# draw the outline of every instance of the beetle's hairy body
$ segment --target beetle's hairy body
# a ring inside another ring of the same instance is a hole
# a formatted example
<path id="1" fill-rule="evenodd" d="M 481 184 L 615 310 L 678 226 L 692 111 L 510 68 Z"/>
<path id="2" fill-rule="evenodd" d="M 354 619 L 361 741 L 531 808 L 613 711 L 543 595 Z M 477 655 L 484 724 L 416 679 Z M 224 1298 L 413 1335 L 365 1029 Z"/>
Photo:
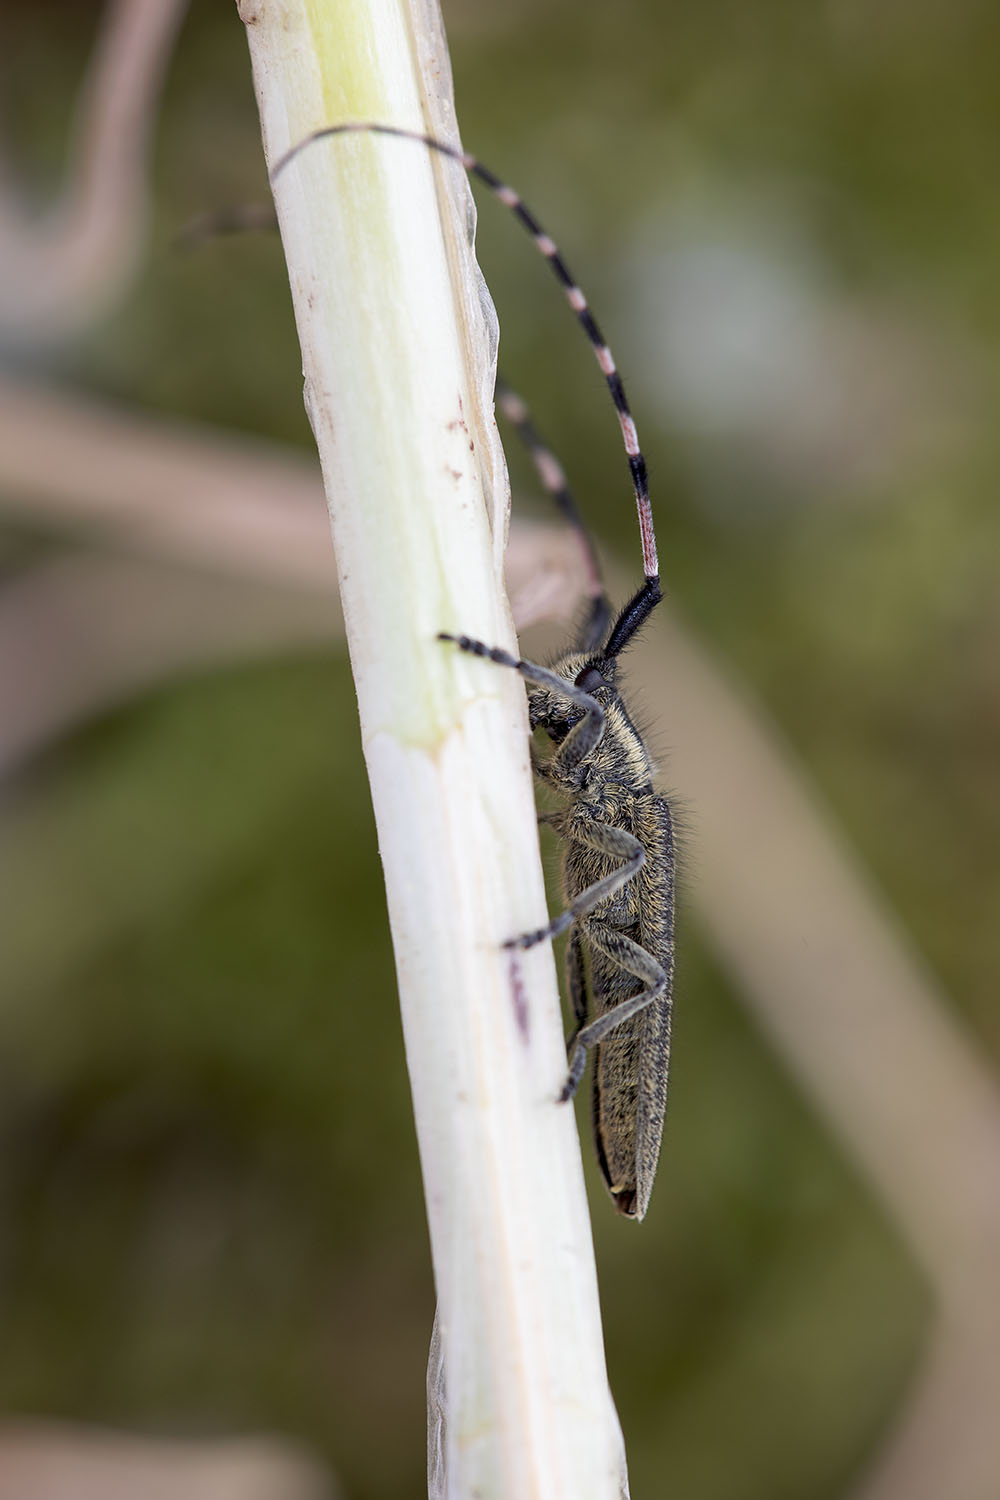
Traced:
<path id="1" fill-rule="evenodd" d="M 571 799 L 565 807 L 543 817 L 565 842 L 561 882 L 568 911 L 577 910 L 566 954 L 567 988 L 577 1027 L 573 1040 L 586 1050 L 588 1030 L 595 1022 L 609 1027 L 603 1039 L 588 1043 L 593 1051 L 593 1121 L 599 1165 L 620 1213 L 640 1219 L 644 1216 L 655 1175 L 666 1108 L 674 950 L 673 922 L 675 871 L 673 823 L 669 801 L 654 791 L 652 761 L 614 685 L 615 663 L 572 651 L 554 662 L 551 671 L 572 684 L 589 665 L 604 681 L 592 694 L 603 713 L 603 729 L 592 749 L 578 760 L 562 752 L 534 762 L 539 779 Z M 529 689 L 530 722 L 565 747 L 574 727 L 561 693 L 538 685 Z M 587 894 L 610 884 L 613 888 L 590 905 Z M 628 1019 L 617 1018 L 622 1008 L 631 1012 Z M 583 1050 L 576 1061 L 582 1070 Z"/>

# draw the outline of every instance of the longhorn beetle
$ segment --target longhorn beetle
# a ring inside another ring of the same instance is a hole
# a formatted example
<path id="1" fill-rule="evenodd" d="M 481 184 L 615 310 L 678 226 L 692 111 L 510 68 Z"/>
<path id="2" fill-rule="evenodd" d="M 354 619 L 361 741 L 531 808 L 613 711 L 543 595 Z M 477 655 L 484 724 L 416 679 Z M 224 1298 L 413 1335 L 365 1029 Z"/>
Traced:
<path id="1" fill-rule="evenodd" d="M 460 163 L 514 213 L 552 269 L 587 338 L 608 387 L 621 428 L 638 513 L 645 581 L 615 617 L 603 588 L 590 540 L 557 462 L 539 440 L 521 403 L 501 398 L 528 447 L 545 486 L 583 540 L 589 562 L 591 606 L 576 640 L 548 666 L 537 665 L 472 638 L 441 633 L 438 639 L 517 672 L 527 683 L 530 726 L 544 731 L 556 748 L 546 759 L 531 750 L 536 777 L 566 797 L 565 808 L 539 817 L 565 839 L 562 873 L 566 909 L 542 928 L 510 938 L 503 946 L 525 950 L 570 929 L 566 958 L 567 987 L 576 1025 L 568 1044 L 570 1070 L 558 1100 L 569 1100 L 580 1083 L 589 1049 L 594 1051 L 593 1119 L 598 1162 L 618 1212 L 641 1221 L 646 1212 L 658 1159 L 666 1105 L 672 1005 L 675 868 L 673 819 L 669 799 L 653 791 L 653 764 L 616 685 L 618 658 L 662 598 L 646 468 L 620 375 L 600 329 L 559 250 L 517 193 L 472 155 L 431 136 L 385 123 L 349 122 L 317 129 L 283 155 L 272 170 L 272 181 L 309 145 L 344 134 L 365 133 L 407 139 Z"/>

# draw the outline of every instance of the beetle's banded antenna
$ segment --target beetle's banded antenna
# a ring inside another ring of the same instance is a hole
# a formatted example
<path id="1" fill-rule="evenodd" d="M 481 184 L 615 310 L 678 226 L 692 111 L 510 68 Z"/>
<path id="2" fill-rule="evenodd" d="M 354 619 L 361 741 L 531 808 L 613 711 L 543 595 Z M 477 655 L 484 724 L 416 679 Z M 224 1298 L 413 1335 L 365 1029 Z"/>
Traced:
<path id="1" fill-rule="evenodd" d="M 619 616 L 603 654 L 618 655 L 661 598 L 656 545 L 645 460 L 641 452 L 634 422 L 615 361 L 585 298 L 555 243 L 518 194 L 472 154 L 421 132 L 378 122 L 346 122 L 314 130 L 281 156 L 270 173 L 272 183 L 310 145 L 339 135 L 368 133 L 413 141 L 461 164 L 468 173 L 486 185 L 522 224 L 553 271 L 586 336 L 609 389 L 619 421 L 638 513 L 645 583 Z"/>
<path id="2" fill-rule="evenodd" d="M 603 640 L 611 621 L 611 607 L 605 589 L 600 564 L 592 537 L 583 519 L 560 462 L 538 433 L 526 404 L 499 376 L 496 383 L 497 406 L 514 430 L 529 455 L 543 487 L 573 531 L 583 555 L 590 609 L 581 637 L 582 650 L 595 650 Z"/>

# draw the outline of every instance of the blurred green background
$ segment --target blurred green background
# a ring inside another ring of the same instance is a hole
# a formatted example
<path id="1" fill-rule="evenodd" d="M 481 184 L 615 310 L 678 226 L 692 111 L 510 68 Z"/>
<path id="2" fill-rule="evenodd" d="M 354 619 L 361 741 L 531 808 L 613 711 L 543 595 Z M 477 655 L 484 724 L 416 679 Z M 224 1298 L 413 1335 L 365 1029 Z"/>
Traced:
<path id="1" fill-rule="evenodd" d="M 1000 1054 L 995 1000 L 999 744 L 1000 213 L 1000 13 L 973 0 L 871 5 L 858 0 L 486 3 L 445 3 L 463 140 L 521 190 L 557 238 L 600 315 L 628 384 L 654 481 L 663 573 L 677 605 L 765 702 L 987 1054 Z M 423 1377 L 434 1299 L 380 875 L 346 656 L 313 650 L 176 682 L 101 718 L 36 758 L 5 787 L 3 993 L 0 1015 L 0 1409 L 170 1432 L 276 1431 L 305 1439 L 332 1462 L 352 1500 L 418 1495 L 424 1488 Z M 883 1216 L 767 1049 L 690 921 L 682 917 L 672 1104 L 657 1189 L 641 1230 L 617 1220 L 591 1172 L 609 1367 L 628 1447 L 633 1494 L 702 1500 L 833 1500 L 866 1463 L 907 1385 L 928 1323 L 927 1291 Z M 154 235 L 141 275 L 120 307 L 67 347 L 18 357 L 22 368 L 134 410 L 310 446 L 290 304 L 277 242 L 249 235 L 178 257 L 172 240 L 195 213 L 267 196 L 246 47 L 235 7 L 193 0 L 170 67 L 154 148 Z M 634 557 L 634 522 L 614 420 L 590 359 L 545 269 L 499 206 L 482 201 L 479 254 L 501 314 L 502 362 L 566 464 L 600 538 Z M 0 126 L 22 181 L 41 203 L 60 177 L 76 87 L 93 39 L 98 7 L 42 0 L 6 9 Z M 33 565 L 54 540 L 22 522 L 4 532 L 7 578 Z M 511 453 L 515 492 L 534 493 L 524 462 Z M 656 723 L 655 738 L 669 765 L 670 722 Z"/>

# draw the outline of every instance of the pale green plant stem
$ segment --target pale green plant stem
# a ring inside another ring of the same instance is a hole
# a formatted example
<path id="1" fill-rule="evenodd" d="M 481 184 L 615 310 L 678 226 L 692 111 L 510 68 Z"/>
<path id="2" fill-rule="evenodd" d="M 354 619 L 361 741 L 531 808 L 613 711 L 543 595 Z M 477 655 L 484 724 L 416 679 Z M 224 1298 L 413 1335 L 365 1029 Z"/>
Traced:
<path id="1" fill-rule="evenodd" d="M 322 462 L 387 890 L 439 1301 L 440 1366 L 434 1380 L 433 1494 L 499 1500 L 606 1500 L 626 1492 L 621 1437 L 607 1385 L 590 1231 L 572 1111 L 555 1103 L 567 1066 L 551 956 L 547 946 L 511 958 L 502 940 L 545 921 L 522 686 L 517 676 L 438 642 L 442 629 L 517 650 L 501 585 L 507 485 L 490 409 L 496 329 L 470 249 L 471 202 L 462 172 L 411 142 L 354 136 L 315 144 L 280 174 L 275 193 L 303 355 L 306 401 Z M 446 51 L 437 8 L 420 0 L 243 0 L 268 162 L 319 127 L 347 119 L 392 123 L 457 141 Z M 330 1004 L 376 1006 L 389 998 L 345 992 Z M 361 1055 L 358 1068 L 378 1068 L 379 1058 Z M 357 1120 L 358 1150 L 364 1152 L 365 1120 Z"/>

